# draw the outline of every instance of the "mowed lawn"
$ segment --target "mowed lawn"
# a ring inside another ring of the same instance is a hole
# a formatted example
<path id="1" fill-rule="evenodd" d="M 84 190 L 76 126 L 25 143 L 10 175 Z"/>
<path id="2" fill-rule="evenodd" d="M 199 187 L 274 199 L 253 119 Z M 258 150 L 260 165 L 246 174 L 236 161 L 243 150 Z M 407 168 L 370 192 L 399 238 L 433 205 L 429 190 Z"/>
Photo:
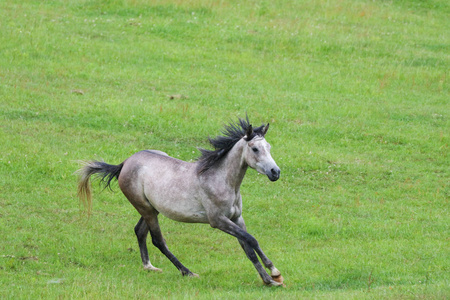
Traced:
<path id="1" fill-rule="evenodd" d="M 332 299 L 448 299 L 450 295 L 450 159 L 449 155 L 450 115 L 449 71 L 450 67 L 450 4 L 444 0 L 379 1 L 359 0 L 321 1 L 94 0 L 54 1 L 3 1 L 0 5 L 0 299 L 285 299 L 313 298 Z M 164 272 L 154 273 L 143 270 L 133 228 L 140 217 L 115 184 L 111 193 L 94 183 L 93 214 L 88 220 L 76 196 L 78 160 L 101 159 L 116 165 L 142 149 L 159 149 L 179 159 L 194 161 L 199 155 L 198 147 L 209 148 L 207 138 L 219 135 L 223 125 L 247 114 L 255 126 L 270 122 L 267 140 L 272 144 L 272 155 L 281 169 L 281 178 L 275 183 L 249 169 L 241 189 L 246 224 L 285 279 L 286 288 L 266 288 L 235 239 L 206 225 L 177 223 L 161 216 L 160 225 L 170 250 L 200 278 L 186 278 L 149 242 L 150 260 Z"/>

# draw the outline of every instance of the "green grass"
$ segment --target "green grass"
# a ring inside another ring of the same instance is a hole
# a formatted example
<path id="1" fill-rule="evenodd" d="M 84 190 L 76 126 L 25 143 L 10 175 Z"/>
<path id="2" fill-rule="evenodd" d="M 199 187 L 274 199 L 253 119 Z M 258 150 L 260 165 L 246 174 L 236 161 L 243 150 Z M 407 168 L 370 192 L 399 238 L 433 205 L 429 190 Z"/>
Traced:
<path id="1" fill-rule="evenodd" d="M 450 295 L 450 248 L 449 231 L 450 165 L 449 161 L 450 101 L 448 78 L 450 66 L 449 11 L 448 1 L 374 1 L 352 0 L 330 1 L 144 1 L 140 0 L 0 1 L 0 246 L 0 299 L 99 299 L 145 298 L 292 299 L 304 298 L 372 299 L 447 299 Z M 218 135 L 223 124 L 247 113 L 254 124 L 272 123 L 267 138 L 273 147 L 272 154 L 282 171 L 282 178 L 274 184 L 250 169 L 243 184 L 244 214 L 248 228 L 285 277 L 286 289 L 265 288 L 235 239 L 206 225 L 182 224 L 161 217 L 161 226 L 169 247 L 180 260 L 201 278 L 183 278 L 165 257 L 150 245 L 151 263 L 165 271 L 160 274 L 143 271 L 133 227 L 140 217 L 117 188 L 114 194 L 95 186 L 93 216 L 87 221 L 76 197 L 77 160 L 101 158 L 110 163 L 119 163 L 141 149 L 159 149 L 183 160 L 194 160 L 198 155 L 197 147 L 208 147 L 207 137 Z"/>

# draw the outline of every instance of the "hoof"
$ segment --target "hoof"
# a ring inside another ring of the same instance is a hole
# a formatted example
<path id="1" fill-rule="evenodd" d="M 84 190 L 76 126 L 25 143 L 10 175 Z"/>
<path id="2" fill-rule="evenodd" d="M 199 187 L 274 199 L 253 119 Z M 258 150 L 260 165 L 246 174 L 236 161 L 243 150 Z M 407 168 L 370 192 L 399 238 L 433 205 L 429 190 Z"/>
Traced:
<path id="1" fill-rule="evenodd" d="M 267 286 L 284 287 L 286 287 L 287 286 L 283 283 L 284 279 L 281 275 L 277 275 L 279 276 L 270 276 L 272 277 L 271 280 L 267 281 L 267 282 L 263 280 L 263 283 Z"/>
<path id="2" fill-rule="evenodd" d="M 181 273 L 183 277 L 199 277 L 199 275 L 195 273 L 192 273 L 192 272 L 188 270 L 189 271 L 185 272 L 181 271 Z"/>
<path id="3" fill-rule="evenodd" d="M 276 277 L 281 275 L 281 273 L 277 268 L 273 267 L 271 270 L 271 274 L 272 278 Z"/>
<path id="4" fill-rule="evenodd" d="M 271 280 L 271 281 L 267 283 L 265 282 L 263 283 L 267 286 L 274 287 L 284 287 L 286 286 L 282 283 L 276 282 L 278 281 Z"/>
<path id="5" fill-rule="evenodd" d="M 146 265 L 148 266 L 144 266 L 144 270 L 152 271 L 157 272 L 162 272 L 162 269 L 158 268 L 155 267 L 151 265 Z"/>
<path id="6" fill-rule="evenodd" d="M 286 287 L 283 282 L 284 282 L 284 279 L 282 275 L 281 274 L 277 276 L 273 276 L 273 275 L 271 276 L 274 282 L 278 283 L 281 286 Z"/>

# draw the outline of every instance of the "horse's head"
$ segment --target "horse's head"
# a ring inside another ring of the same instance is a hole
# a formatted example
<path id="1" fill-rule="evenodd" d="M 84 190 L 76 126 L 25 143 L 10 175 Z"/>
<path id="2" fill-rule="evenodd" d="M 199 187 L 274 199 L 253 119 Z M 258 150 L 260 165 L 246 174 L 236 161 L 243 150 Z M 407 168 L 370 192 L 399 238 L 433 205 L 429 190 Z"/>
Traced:
<path id="1" fill-rule="evenodd" d="M 269 123 L 265 126 L 262 126 L 253 130 L 251 124 L 247 129 L 244 139 L 247 143 L 243 153 L 245 161 L 251 168 L 255 169 L 260 173 L 268 176 L 269 180 L 274 181 L 278 180 L 280 176 L 280 169 L 275 162 L 270 153 L 271 145 L 266 141 L 265 136 L 269 127 Z"/>

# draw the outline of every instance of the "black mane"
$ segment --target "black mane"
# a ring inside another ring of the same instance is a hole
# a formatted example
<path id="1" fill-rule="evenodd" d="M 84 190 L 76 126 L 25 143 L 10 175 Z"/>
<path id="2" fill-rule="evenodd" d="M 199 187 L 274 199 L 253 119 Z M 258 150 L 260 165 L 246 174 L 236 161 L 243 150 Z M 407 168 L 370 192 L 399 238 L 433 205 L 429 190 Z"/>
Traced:
<path id="1" fill-rule="evenodd" d="M 208 139 L 214 150 L 210 150 L 199 148 L 201 155 L 198 159 L 198 173 L 201 174 L 208 170 L 224 158 L 237 142 L 246 135 L 247 130 L 251 125 L 249 121 L 248 116 L 246 116 L 246 119 L 239 118 L 237 123 L 231 122 L 227 125 L 225 125 L 222 131 L 223 136 L 218 135 L 215 139 L 209 138 Z M 245 139 L 248 141 L 252 140 L 256 136 L 263 136 L 263 131 L 264 125 L 253 129 L 252 134 Z"/>

